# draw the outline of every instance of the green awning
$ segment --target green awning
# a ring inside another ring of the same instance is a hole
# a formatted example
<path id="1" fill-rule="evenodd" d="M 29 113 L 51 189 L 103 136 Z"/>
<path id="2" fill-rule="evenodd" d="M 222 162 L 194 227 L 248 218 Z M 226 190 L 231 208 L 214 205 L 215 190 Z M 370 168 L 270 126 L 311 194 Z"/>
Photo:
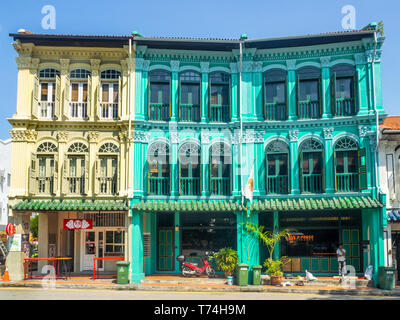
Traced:
<path id="1" fill-rule="evenodd" d="M 130 210 L 126 200 L 34 200 L 28 199 L 30 200 L 24 200 L 19 202 L 12 207 L 13 210 L 26 211 L 94 211 L 125 211 Z"/>
<path id="2" fill-rule="evenodd" d="M 309 211 L 326 210 L 367 209 L 380 208 L 384 206 L 377 200 L 367 197 L 323 197 L 325 198 L 281 199 L 277 199 L 255 200 L 251 206 L 251 210 L 259 212 L 286 211 Z M 237 202 L 231 201 L 193 201 L 151 200 L 143 201 L 143 200 L 132 205 L 132 209 L 137 211 L 156 212 L 231 212 L 233 211 L 240 212 L 247 211 L 246 207 Z"/>

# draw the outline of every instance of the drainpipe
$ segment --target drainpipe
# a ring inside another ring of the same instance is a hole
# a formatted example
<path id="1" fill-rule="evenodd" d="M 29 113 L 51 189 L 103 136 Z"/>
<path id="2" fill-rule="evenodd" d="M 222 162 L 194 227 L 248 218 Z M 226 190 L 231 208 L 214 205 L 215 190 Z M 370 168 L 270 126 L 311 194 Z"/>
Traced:
<path id="1" fill-rule="evenodd" d="M 131 142 L 132 121 L 132 87 L 131 89 L 132 84 L 131 80 L 132 64 L 132 39 L 129 39 L 129 58 L 128 73 L 129 85 L 128 87 L 130 91 L 129 94 L 129 104 L 130 108 L 129 113 L 129 120 L 128 139 L 128 155 L 130 154 Z M 130 176 L 131 172 L 130 167 L 130 163 L 128 163 L 128 181 L 130 180 Z M 128 184 L 128 191 L 130 191 L 129 185 L 129 181 Z M 129 158 L 128 156 L 129 161 L 130 161 L 134 160 Z"/>

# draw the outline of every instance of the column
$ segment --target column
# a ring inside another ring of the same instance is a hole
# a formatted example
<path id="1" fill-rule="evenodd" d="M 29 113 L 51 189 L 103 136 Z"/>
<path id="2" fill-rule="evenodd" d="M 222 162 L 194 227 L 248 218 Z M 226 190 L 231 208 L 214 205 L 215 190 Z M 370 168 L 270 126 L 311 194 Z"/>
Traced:
<path id="1" fill-rule="evenodd" d="M 238 89 L 239 83 L 239 79 L 238 68 L 237 63 L 232 63 L 230 64 L 231 74 L 231 122 L 234 122 L 239 121 L 238 112 L 238 97 L 239 87 Z"/>
<path id="2" fill-rule="evenodd" d="M 129 70 L 129 58 L 120 61 L 122 72 L 121 76 L 122 76 L 121 82 L 122 86 L 122 88 L 120 88 L 121 96 L 119 100 L 121 101 L 121 105 L 118 108 L 118 115 L 121 120 L 128 120 L 129 110 L 128 112 L 129 106 L 129 95 L 130 91 Z"/>
<path id="3" fill-rule="evenodd" d="M 171 151 L 171 155 L 170 159 L 171 163 L 171 197 L 178 197 L 179 195 L 179 182 L 178 161 L 178 150 L 179 138 L 179 134 L 177 130 L 177 127 L 171 125 L 169 133 L 170 135 Z"/>
<path id="4" fill-rule="evenodd" d="M 266 194 L 265 187 L 265 161 L 264 142 L 264 138 L 265 132 L 261 131 L 255 132 L 255 136 L 254 145 L 255 149 L 254 178 L 254 195 L 258 196 L 262 196 Z"/>
<path id="5" fill-rule="evenodd" d="M 90 59 L 91 65 L 91 87 L 90 90 L 92 91 L 87 93 L 92 97 L 90 98 L 91 104 L 88 108 L 88 115 L 89 119 L 98 119 L 100 105 L 99 104 L 101 100 L 100 93 L 100 85 L 99 70 L 101 62 L 101 60 L 99 59 Z"/>
<path id="6" fill-rule="evenodd" d="M 298 130 L 290 130 L 289 132 L 290 146 L 290 177 L 291 189 L 290 193 L 293 194 L 300 194 L 299 181 L 300 174 L 299 165 L 299 161 L 298 138 Z"/>
<path id="7" fill-rule="evenodd" d="M 69 105 L 71 97 L 69 97 L 70 83 L 69 73 L 69 69 L 70 59 L 60 59 L 61 73 L 60 72 L 61 78 L 61 92 L 58 93 L 59 97 L 59 104 L 57 108 L 57 96 L 56 99 L 54 113 L 55 116 L 59 121 L 62 116 L 63 120 L 69 119 L 70 112 L 69 109 Z M 66 99 L 67 96 L 70 99 Z M 64 94 L 62 95 L 62 91 Z M 62 99 L 60 98 L 65 97 Z"/>
<path id="8" fill-rule="evenodd" d="M 355 76 L 356 81 L 355 86 L 356 84 L 356 90 L 355 94 L 356 104 L 358 111 L 358 115 L 368 114 L 368 104 L 367 81 L 367 75 L 366 62 L 366 58 L 364 53 L 354 54 L 354 56 L 356 67 L 355 65 L 356 78 Z"/>
<path id="9" fill-rule="evenodd" d="M 128 149 L 126 148 L 127 142 L 127 132 L 123 131 L 118 133 L 118 138 L 120 142 L 120 161 L 119 170 L 120 180 L 120 184 L 118 187 L 120 194 L 122 194 L 126 195 L 127 193 L 127 188 L 126 184 L 127 178 L 127 159 L 128 159 L 126 150 Z"/>
<path id="10" fill-rule="evenodd" d="M 334 179 L 337 179 L 334 175 L 334 161 L 333 140 L 332 142 L 334 127 L 329 127 L 331 128 L 325 128 L 323 129 L 324 137 L 324 145 L 325 175 L 324 180 L 325 178 L 325 193 L 334 193 L 335 191 Z"/>
<path id="11" fill-rule="evenodd" d="M 207 129 L 202 129 L 201 132 L 201 145 L 202 143 L 201 152 L 201 182 L 202 180 L 201 186 L 202 190 L 201 191 L 201 196 L 203 197 L 207 197 L 210 195 L 209 182 L 210 178 L 209 173 L 209 155 L 210 149 L 209 151 L 210 137 L 209 130 Z"/>
<path id="12" fill-rule="evenodd" d="M 273 231 L 274 233 L 278 233 L 280 228 L 279 225 L 279 212 L 275 211 L 274 213 L 273 211 Z M 280 242 L 277 242 L 275 248 L 274 247 L 273 259 L 276 260 L 274 261 L 279 260 L 280 256 L 279 248 L 280 244 Z"/>
<path id="13" fill-rule="evenodd" d="M 179 107 L 179 67 L 180 61 L 172 61 L 170 62 L 172 75 L 171 82 L 171 121 L 175 121 L 174 122 L 178 121 L 179 115 L 178 109 Z"/>
<path id="14" fill-rule="evenodd" d="M 66 149 L 66 145 L 68 140 L 69 132 L 65 131 L 63 132 L 57 132 L 56 136 L 58 141 L 58 164 L 56 163 L 57 168 L 58 172 L 57 173 L 58 177 L 57 182 L 57 186 L 54 186 L 57 188 L 56 195 L 59 196 L 62 194 L 65 195 L 68 193 L 67 178 L 68 173 L 66 172 L 66 168 L 64 164 L 64 170 L 62 170 L 63 166 L 63 165 L 68 159 L 66 154 L 67 150 Z"/>
<path id="15" fill-rule="evenodd" d="M 129 159 L 133 168 L 131 172 L 130 177 L 128 177 L 128 182 L 133 181 L 132 190 L 132 197 L 139 198 L 146 194 L 147 192 L 145 180 L 147 175 L 146 164 L 147 160 L 147 156 L 146 149 L 148 141 L 148 133 L 138 129 L 133 132 L 133 139 L 132 154 Z"/>
<path id="16" fill-rule="evenodd" d="M 39 214 L 38 227 L 38 256 L 42 258 L 47 258 L 48 256 L 48 244 L 49 224 L 48 213 L 43 212 Z M 38 271 L 40 272 L 42 269 L 44 265 L 49 264 L 45 261 L 38 261 Z"/>
<path id="17" fill-rule="evenodd" d="M 296 65 L 296 60 L 286 60 L 288 73 L 287 78 L 287 100 L 288 116 L 288 120 L 293 120 L 293 121 L 297 120 L 297 110 L 296 89 L 296 73 L 295 69 Z"/>
<path id="18" fill-rule="evenodd" d="M 258 227 L 259 221 L 259 216 L 258 212 L 252 212 L 249 218 L 246 212 L 236 212 L 237 218 L 237 242 L 238 254 L 239 262 L 248 264 L 251 266 L 260 264 L 259 251 L 259 239 L 247 231 L 245 227 L 242 223 L 250 223 Z"/>
<path id="19" fill-rule="evenodd" d="M 98 193 L 99 191 L 97 187 L 99 186 L 97 179 L 95 167 L 97 156 L 97 144 L 99 136 L 99 132 L 94 131 L 90 131 L 87 133 L 87 137 L 89 144 L 89 177 L 88 196 L 91 196 Z"/>
<path id="20" fill-rule="evenodd" d="M 143 218 L 141 214 L 136 211 L 132 211 L 132 241 L 131 245 L 132 251 L 132 259 L 131 272 L 132 270 L 131 279 L 131 283 L 139 283 L 145 276 L 143 268 L 143 237 L 142 233 L 143 223 Z"/>
<path id="21" fill-rule="evenodd" d="M 209 79 L 209 62 L 200 62 L 201 72 L 201 79 L 202 77 L 201 84 L 201 122 L 206 124 L 209 120 L 208 110 L 209 110 Z"/>
<path id="22" fill-rule="evenodd" d="M 137 120 L 145 120 L 144 90 L 143 85 L 143 69 L 145 61 L 143 58 L 135 58 L 135 97 L 134 95 L 135 102 L 134 119 Z M 148 113 L 147 111 L 146 114 Z"/>
<path id="23" fill-rule="evenodd" d="M 253 61 L 242 61 L 242 73 L 240 99 L 241 103 L 240 104 L 240 117 L 245 121 L 253 121 L 257 120 L 254 113 L 254 109 L 253 104 L 254 104 L 253 97 Z"/>
<path id="24" fill-rule="evenodd" d="M 375 161 L 374 157 L 373 150 L 371 150 L 370 143 L 369 135 L 370 131 L 373 134 L 370 130 L 371 129 L 369 126 L 365 126 L 359 125 L 360 149 L 364 149 L 365 147 L 366 152 L 366 156 L 367 178 L 367 189 L 361 191 L 363 192 L 367 192 L 369 193 L 374 192 L 373 184 L 374 180 L 374 167 Z M 372 138 L 374 141 L 375 142 L 374 138 Z"/>
<path id="25" fill-rule="evenodd" d="M 252 78 L 253 86 L 253 91 L 252 98 L 253 102 L 252 105 L 253 109 L 252 112 L 255 117 L 255 119 L 259 121 L 263 121 L 264 120 L 263 111 L 263 84 L 262 65 L 262 61 L 258 61 L 253 63 L 253 80 Z"/>
<path id="26" fill-rule="evenodd" d="M 23 119 L 26 119 L 32 116 L 32 101 L 31 92 L 34 87 L 34 78 L 37 74 L 37 68 L 40 60 L 36 58 L 27 57 L 23 57 L 19 56 L 16 59 L 18 69 L 17 94 L 16 113 L 16 117 Z M 37 110 L 33 113 L 37 114 Z M 33 107 L 37 108 L 37 106 L 33 106 Z"/>
<path id="27" fill-rule="evenodd" d="M 322 57 L 321 59 L 320 57 L 322 69 L 321 72 L 323 73 L 321 74 L 322 78 L 321 89 L 322 94 L 321 98 L 322 108 L 322 118 L 331 118 L 332 116 L 331 100 L 330 79 L 330 57 Z"/>
<path id="28" fill-rule="evenodd" d="M 174 258 L 175 272 L 180 273 L 180 264 L 181 263 L 177 262 L 176 257 L 179 256 L 180 252 L 180 216 L 179 212 L 175 212 L 174 215 L 174 254 L 175 254 Z"/>
<path id="29" fill-rule="evenodd" d="M 234 138 L 232 142 L 232 196 L 235 197 L 240 197 L 241 195 L 241 184 L 240 179 L 241 175 L 240 162 L 240 130 L 236 129 L 234 132 Z"/>

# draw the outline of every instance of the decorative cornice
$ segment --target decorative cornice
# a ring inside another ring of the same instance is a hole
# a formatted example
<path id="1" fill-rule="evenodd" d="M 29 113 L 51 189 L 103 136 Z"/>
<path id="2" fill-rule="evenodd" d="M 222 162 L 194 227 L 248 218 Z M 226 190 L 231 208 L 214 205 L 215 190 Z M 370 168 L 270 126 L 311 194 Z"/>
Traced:
<path id="1" fill-rule="evenodd" d="M 289 130 L 289 139 L 292 143 L 293 142 L 298 140 L 298 136 L 299 130 Z"/>
<path id="2" fill-rule="evenodd" d="M 333 138 L 333 134 L 334 128 L 332 127 L 328 127 L 330 128 L 323 128 L 324 138 L 326 140 L 332 139 Z"/>
<path id="3" fill-rule="evenodd" d="M 69 133 L 68 131 L 65 131 L 61 132 L 57 132 L 56 136 L 59 143 L 66 143 L 68 141 Z"/>
<path id="4" fill-rule="evenodd" d="M 16 60 L 17 66 L 19 70 L 23 69 L 27 69 L 31 68 L 31 66 L 32 58 L 28 57 L 17 57 Z"/>
<path id="5" fill-rule="evenodd" d="M 14 43 L 12 44 L 15 50 L 19 55 L 21 57 L 31 57 L 32 55 L 33 50 L 35 47 L 36 46 L 32 43 Z"/>
<path id="6" fill-rule="evenodd" d="M 99 136 L 99 132 L 95 131 L 89 131 L 87 134 L 87 138 L 90 143 L 97 143 Z"/>
<path id="7" fill-rule="evenodd" d="M 31 130 L 16 130 L 14 129 L 9 131 L 11 138 L 12 142 L 35 142 L 38 134 L 37 131 Z"/>

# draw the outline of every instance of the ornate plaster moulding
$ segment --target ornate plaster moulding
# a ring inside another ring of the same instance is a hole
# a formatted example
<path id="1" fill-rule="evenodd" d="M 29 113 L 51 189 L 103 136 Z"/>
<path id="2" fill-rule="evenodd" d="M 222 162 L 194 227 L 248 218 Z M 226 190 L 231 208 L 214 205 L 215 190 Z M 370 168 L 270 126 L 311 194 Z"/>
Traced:
<path id="1" fill-rule="evenodd" d="M 16 42 L 12 44 L 16 52 L 22 57 L 27 57 L 31 56 L 35 46 L 33 43 L 21 43 L 18 39 Z"/>
<path id="2" fill-rule="evenodd" d="M 87 48 L 83 47 L 79 48 L 63 47 L 50 47 L 43 46 L 39 47 L 35 47 L 33 51 L 32 56 L 44 59 L 52 59 L 56 58 L 58 59 L 62 58 L 77 59 L 79 60 L 84 59 L 98 58 L 105 59 L 119 60 L 127 58 L 128 54 L 124 50 L 123 48 L 119 49 L 113 48 Z"/>
<path id="3" fill-rule="evenodd" d="M 339 43 L 333 44 L 310 46 L 298 47 L 290 48 L 268 49 L 262 49 L 258 50 L 256 56 L 255 54 L 254 60 L 272 61 L 291 59 L 302 59 L 317 58 L 325 56 L 339 56 L 352 54 L 357 53 L 364 52 L 365 50 L 363 46 L 360 42 L 348 42 L 344 44 Z"/>
<path id="4" fill-rule="evenodd" d="M 207 51 L 198 51 L 182 50 L 178 51 L 167 49 L 162 50 L 156 49 L 148 49 L 146 53 L 143 57 L 153 62 L 167 62 L 171 60 L 178 60 L 182 62 L 194 63 L 195 62 L 199 63 L 202 62 L 227 63 L 236 62 L 230 51 L 224 52 L 215 52 L 211 53 Z"/>

